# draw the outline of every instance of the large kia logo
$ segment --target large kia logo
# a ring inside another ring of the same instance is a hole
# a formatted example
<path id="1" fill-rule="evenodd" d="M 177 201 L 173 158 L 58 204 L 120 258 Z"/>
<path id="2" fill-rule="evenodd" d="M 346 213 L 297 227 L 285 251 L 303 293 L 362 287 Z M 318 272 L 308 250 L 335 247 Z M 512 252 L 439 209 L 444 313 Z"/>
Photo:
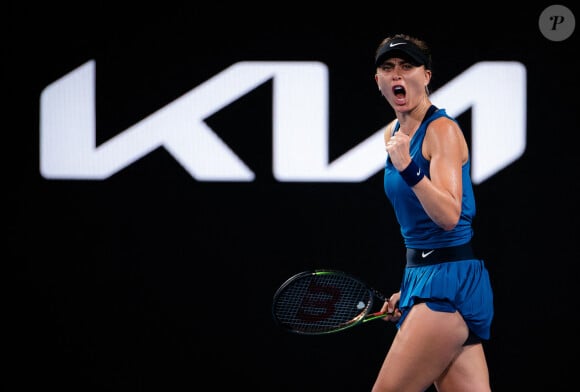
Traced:
<path id="1" fill-rule="evenodd" d="M 40 172 L 45 179 L 104 180 L 160 147 L 164 148 L 198 181 L 249 182 L 255 179 L 254 171 L 243 162 L 235 152 L 235 146 L 229 146 L 206 124 L 205 119 L 268 81 L 273 80 L 272 96 L 273 108 L 273 158 L 272 167 L 274 178 L 281 182 L 361 182 L 383 170 L 386 157 L 383 145 L 383 129 L 378 129 L 368 138 L 332 161 L 329 161 L 328 67 L 320 62 L 238 62 L 100 145 L 96 146 L 95 81 L 95 61 L 89 61 L 45 88 L 41 95 L 40 114 Z M 481 183 L 519 158 L 526 148 L 526 69 L 520 62 L 477 62 L 431 95 L 432 102 L 455 117 L 470 109 L 472 114 L 471 155 L 473 184 Z"/>

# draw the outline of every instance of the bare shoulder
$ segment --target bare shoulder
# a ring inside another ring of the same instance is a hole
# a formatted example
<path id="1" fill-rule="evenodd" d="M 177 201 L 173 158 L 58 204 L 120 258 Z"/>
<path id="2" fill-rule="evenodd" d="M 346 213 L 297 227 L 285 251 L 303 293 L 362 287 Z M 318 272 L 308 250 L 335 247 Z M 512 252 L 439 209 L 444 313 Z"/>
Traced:
<path id="1" fill-rule="evenodd" d="M 427 128 L 427 134 L 437 137 L 442 137 L 446 138 L 448 137 L 459 136 L 463 137 L 463 133 L 457 122 L 447 117 L 439 117 L 431 122 Z"/>
<path id="2" fill-rule="evenodd" d="M 384 139 L 385 145 L 389 140 L 392 135 L 395 124 L 397 120 L 398 119 L 394 119 L 384 127 Z"/>
<path id="3" fill-rule="evenodd" d="M 467 144 L 463 132 L 457 122 L 447 117 L 441 117 L 432 121 L 427 128 L 426 133 L 424 147 L 424 152 L 426 156 L 432 156 L 438 152 L 446 154 L 452 151 L 456 151 L 465 159 L 468 151 Z"/>

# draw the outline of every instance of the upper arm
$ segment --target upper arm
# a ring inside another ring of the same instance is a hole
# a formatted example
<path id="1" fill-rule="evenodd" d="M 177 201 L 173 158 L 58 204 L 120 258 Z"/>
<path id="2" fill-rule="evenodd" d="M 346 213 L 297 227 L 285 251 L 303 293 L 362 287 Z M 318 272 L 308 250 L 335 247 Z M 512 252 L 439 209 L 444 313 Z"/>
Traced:
<path id="1" fill-rule="evenodd" d="M 468 158 L 468 148 L 463 133 L 456 122 L 444 117 L 432 121 L 428 128 L 423 146 L 423 154 L 430 162 L 430 177 L 431 181 L 437 188 L 450 194 L 455 201 L 457 207 L 460 211 L 462 198 L 462 167 Z"/>

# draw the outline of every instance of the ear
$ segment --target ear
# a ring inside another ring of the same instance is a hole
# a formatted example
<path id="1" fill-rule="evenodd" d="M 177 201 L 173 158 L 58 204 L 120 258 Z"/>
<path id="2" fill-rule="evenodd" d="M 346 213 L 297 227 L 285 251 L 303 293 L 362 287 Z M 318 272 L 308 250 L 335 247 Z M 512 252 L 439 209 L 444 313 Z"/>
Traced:
<path id="1" fill-rule="evenodd" d="M 432 71 L 430 70 L 425 70 L 425 80 L 426 86 L 429 85 L 432 75 Z"/>

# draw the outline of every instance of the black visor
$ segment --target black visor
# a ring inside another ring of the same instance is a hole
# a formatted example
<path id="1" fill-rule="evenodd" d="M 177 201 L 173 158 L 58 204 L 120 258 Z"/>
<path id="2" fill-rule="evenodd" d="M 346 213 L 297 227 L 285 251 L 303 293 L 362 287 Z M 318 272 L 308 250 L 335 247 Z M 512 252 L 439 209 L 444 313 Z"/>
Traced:
<path id="1" fill-rule="evenodd" d="M 430 67 L 428 57 L 413 43 L 404 39 L 396 38 L 383 46 L 376 55 L 375 60 L 375 64 L 378 68 L 386 59 L 394 57 L 400 57 L 405 59 L 417 66 L 425 65 L 426 69 Z"/>

